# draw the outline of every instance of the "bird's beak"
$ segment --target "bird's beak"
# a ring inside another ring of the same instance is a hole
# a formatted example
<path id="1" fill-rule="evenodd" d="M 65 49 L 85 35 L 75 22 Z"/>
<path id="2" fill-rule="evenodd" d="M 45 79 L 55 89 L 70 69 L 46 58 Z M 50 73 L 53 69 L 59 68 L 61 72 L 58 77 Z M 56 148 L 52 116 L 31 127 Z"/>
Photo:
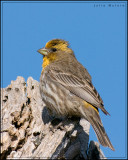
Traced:
<path id="1" fill-rule="evenodd" d="M 45 47 L 40 49 L 36 52 L 40 52 L 39 53 L 45 56 L 48 55 L 48 51 L 49 53 L 48 49 L 46 49 Z"/>

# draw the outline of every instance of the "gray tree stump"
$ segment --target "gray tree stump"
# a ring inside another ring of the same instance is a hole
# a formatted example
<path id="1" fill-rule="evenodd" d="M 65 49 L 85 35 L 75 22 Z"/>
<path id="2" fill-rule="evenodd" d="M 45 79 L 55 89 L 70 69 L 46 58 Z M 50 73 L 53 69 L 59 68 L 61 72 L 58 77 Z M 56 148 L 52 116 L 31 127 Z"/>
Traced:
<path id="1" fill-rule="evenodd" d="M 41 159 L 102 159 L 106 159 L 99 147 L 98 143 L 92 141 L 88 148 L 89 136 L 90 123 L 82 118 L 80 121 L 76 120 L 69 119 L 64 123 L 63 127 L 56 128 L 52 118 L 49 114 L 46 107 L 41 98 L 39 90 L 39 83 L 31 77 L 29 77 L 26 83 L 23 77 L 17 77 L 16 81 L 11 81 L 11 84 L 6 88 L 1 89 L 1 105 L 2 103 L 1 112 L 1 158 L 4 159 L 8 158 L 9 159 L 14 158 L 23 159 L 27 158 L 34 159 L 40 158 Z"/>

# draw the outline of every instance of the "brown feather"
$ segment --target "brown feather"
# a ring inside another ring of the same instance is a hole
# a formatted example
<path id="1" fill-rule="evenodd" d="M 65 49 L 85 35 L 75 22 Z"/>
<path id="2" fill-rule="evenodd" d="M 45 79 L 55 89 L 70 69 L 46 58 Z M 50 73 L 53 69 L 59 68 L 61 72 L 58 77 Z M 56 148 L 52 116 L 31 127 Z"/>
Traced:
<path id="1" fill-rule="evenodd" d="M 101 126 L 98 122 L 97 124 L 97 121 L 95 121 L 94 117 L 90 116 L 90 118 L 88 118 L 88 119 L 91 124 L 93 128 L 100 143 L 101 144 L 106 147 L 107 146 L 113 150 L 114 151 L 115 150 L 108 137 L 102 124 Z"/>
<path id="2" fill-rule="evenodd" d="M 101 120 L 98 112 L 94 109 L 93 110 L 93 106 L 84 101 L 84 115 L 83 113 L 84 118 L 86 118 L 91 124 L 93 128 L 100 143 L 101 144 L 104 146 L 108 146 L 109 147 L 113 150 L 115 150 L 110 141 L 106 133 Z"/>
<path id="3" fill-rule="evenodd" d="M 49 74 L 50 78 L 57 82 L 58 83 L 60 83 L 62 85 L 72 93 L 77 96 L 91 104 L 96 107 L 101 109 L 106 115 L 109 114 L 105 109 L 103 105 L 103 102 L 98 93 L 90 81 L 89 83 L 85 78 L 84 80 L 80 79 L 77 77 L 71 74 L 67 73 L 62 73 L 62 72 L 51 69 L 49 72 Z"/>

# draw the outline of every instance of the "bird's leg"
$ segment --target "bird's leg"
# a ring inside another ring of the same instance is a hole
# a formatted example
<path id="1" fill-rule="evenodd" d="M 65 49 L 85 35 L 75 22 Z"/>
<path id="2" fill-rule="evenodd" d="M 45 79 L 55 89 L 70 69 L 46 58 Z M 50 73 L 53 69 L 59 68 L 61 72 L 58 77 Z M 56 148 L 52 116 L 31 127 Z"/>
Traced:
<path id="1" fill-rule="evenodd" d="M 64 122 L 68 119 L 66 118 L 54 118 L 51 122 L 52 127 L 51 128 L 51 129 L 53 132 L 58 129 L 64 130 Z"/>
<path id="2" fill-rule="evenodd" d="M 65 126 L 70 124 L 74 122 L 79 122 L 80 118 L 78 117 L 64 117 L 62 118 L 55 118 L 51 121 L 52 127 L 52 131 L 59 129 L 64 130 L 66 130 L 66 127 Z"/>

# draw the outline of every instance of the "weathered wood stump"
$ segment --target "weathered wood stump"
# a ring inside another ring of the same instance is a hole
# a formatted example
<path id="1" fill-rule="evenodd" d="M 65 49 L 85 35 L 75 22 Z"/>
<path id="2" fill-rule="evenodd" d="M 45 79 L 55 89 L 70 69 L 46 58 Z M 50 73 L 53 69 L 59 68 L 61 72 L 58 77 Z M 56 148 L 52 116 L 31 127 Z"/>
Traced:
<path id="1" fill-rule="evenodd" d="M 64 122 L 63 127 L 56 128 L 56 123 L 58 123 L 58 119 L 54 119 L 49 114 L 46 107 L 41 98 L 39 90 L 39 83 L 31 77 L 29 77 L 26 83 L 23 77 L 17 77 L 16 81 L 11 81 L 11 83 L 8 87 L 1 89 L 1 105 L 2 103 L 1 112 L 1 155 L 2 159 L 10 158 L 16 158 L 21 159 L 25 158 L 36 159 L 38 158 L 43 159 L 94 159 L 101 159 L 105 158 L 102 152 L 99 147 L 98 143 L 94 142 L 90 143 L 88 148 L 89 136 L 89 132 L 90 126 L 89 122 L 83 119 L 80 120 L 76 119 L 68 119 Z"/>

